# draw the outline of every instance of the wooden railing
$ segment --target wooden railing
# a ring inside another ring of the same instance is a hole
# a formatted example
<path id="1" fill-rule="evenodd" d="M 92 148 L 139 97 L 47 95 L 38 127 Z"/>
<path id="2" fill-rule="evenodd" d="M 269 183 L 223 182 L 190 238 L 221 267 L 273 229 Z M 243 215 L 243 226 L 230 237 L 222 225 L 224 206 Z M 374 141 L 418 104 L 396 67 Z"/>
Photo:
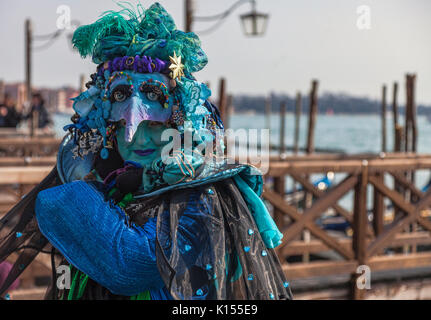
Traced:
<path id="1" fill-rule="evenodd" d="M 50 137 L 18 137 L 14 136 L 16 137 L 2 138 L 0 140 L 0 157 L 21 157 L 52 156 L 56 154 L 59 146 L 61 142 L 61 139 Z"/>
<path id="2" fill-rule="evenodd" d="M 45 178 L 55 165 L 55 157 L 46 157 L 42 158 L 0 158 L 0 218 L 8 211 L 28 192 L 36 185 L 40 183 Z"/>
<path id="3" fill-rule="evenodd" d="M 425 267 L 431 266 L 431 249 L 431 223 L 428 210 L 431 205 L 431 191 L 422 192 L 410 178 L 411 174 L 419 170 L 431 170 L 431 155 L 399 154 L 387 154 L 384 158 L 369 154 L 359 156 L 317 155 L 290 157 L 281 160 L 277 158 L 271 159 L 269 170 L 266 176 L 268 182 L 265 186 L 263 197 L 274 210 L 276 221 L 284 235 L 283 244 L 276 249 L 288 279 L 294 280 L 345 274 L 351 277 L 351 293 L 353 298 L 363 298 L 365 291 L 358 288 L 356 284 L 358 266 L 365 265 L 369 267 L 371 272 L 378 271 Z M 55 162 L 55 157 L 43 157 L 30 160 L 23 158 L 0 158 L 0 184 L 4 192 L 8 187 L 15 196 L 9 203 L 0 204 L 3 212 L 21 197 L 28 189 L 42 180 L 52 168 Z M 290 202 L 284 191 L 276 188 L 286 184 L 276 181 L 287 177 L 302 186 L 303 194 L 311 195 L 312 201 L 301 207 L 295 202 Z M 348 233 L 336 233 L 324 229 L 316 220 L 329 213 L 335 213 L 351 226 Z M 314 174 L 325 174 L 333 171 L 338 181 L 325 191 L 311 183 L 310 176 Z M 336 257 L 304 262 L 292 262 L 291 257 L 309 255 L 320 255 L 325 252 L 334 252 Z M 351 209 L 339 202 L 345 195 L 354 193 Z M 385 206 L 384 199 L 389 199 L 393 207 L 393 218 L 387 218 L 388 211 Z M 372 205 L 367 207 L 367 199 L 373 197 Z M 304 232 L 311 232 L 311 238 L 303 237 Z M 271 186 L 270 180 L 274 180 L 275 188 Z M 19 188 L 10 188 L 17 184 Z"/>
<path id="4" fill-rule="evenodd" d="M 368 155 L 356 156 L 306 156 L 291 157 L 284 161 L 272 159 L 267 177 L 274 178 L 274 188 L 265 186 L 263 197 L 274 209 L 275 218 L 284 236 L 282 244 L 277 250 L 285 272 L 289 279 L 296 279 L 345 274 L 351 274 L 351 290 L 352 298 L 359 299 L 364 298 L 365 291 L 358 288 L 355 281 L 361 274 L 356 272 L 359 265 L 367 265 L 372 272 L 377 271 L 431 266 L 431 250 L 423 247 L 431 244 L 431 223 L 426 210 L 431 204 L 431 191 L 421 192 L 408 177 L 418 169 L 431 169 L 431 156 L 410 154 L 389 154 L 383 157 Z M 280 180 L 289 177 L 302 186 L 305 194 L 311 194 L 313 198 L 311 205 L 302 209 L 286 200 L 284 190 L 277 189 Z M 316 223 L 317 219 L 328 213 L 328 209 L 336 213 L 345 221 L 349 223 L 351 228 L 351 235 L 331 232 L 323 229 Z M 312 174 L 330 172 L 346 175 L 341 181 L 324 191 L 313 185 L 308 177 Z M 324 259 L 307 262 L 288 263 L 289 257 L 311 253 L 316 254 L 325 251 L 335 252 L 338 259 Z M 353 211 L 340 206 L 339 201 L 350 192 L 354 192 Z M 392 222 L 386 222 L 385 198 L 389 199 L 394 209 L 394 217 Z M 367 199 L 371 193 L 373 197 L 372 209 L 367 210 Z M 304 231 L 312 233 L 311 239 L 301 240 Z"/>

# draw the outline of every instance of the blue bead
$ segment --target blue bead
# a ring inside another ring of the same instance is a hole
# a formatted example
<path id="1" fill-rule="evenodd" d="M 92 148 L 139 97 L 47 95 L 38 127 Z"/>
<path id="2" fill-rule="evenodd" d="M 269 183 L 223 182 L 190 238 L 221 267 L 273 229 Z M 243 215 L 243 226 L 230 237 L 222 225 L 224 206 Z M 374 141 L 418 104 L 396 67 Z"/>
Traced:
<path id="1" fill-rule="evenodd" d="M 267 256 L 267 254 L 266 250 L 262 250 L 261 254 L 263 255 L 261 256 Z"/>
<path id="2" fill-rule="evenodd" d="M 189 245 L 185 245 L 185 247 L 184 247 L 186 252 L 191 250 L 191 246 Z"/>
<path id="3" fill-rule="evenodd" d="M 284 282 L 283 284 L 285 288 L 289 287 L 289 282 Z"/>
<path id="4" fill-rule="evenodd" d="M 251 229 L 249 229 L 248 232 L 249 235 L 253 235 L 254 233 L 255 232 Z"/>
<path id="5" fill-rule="evenodd" d="M 206 265 L 206 270 L 211 270 L 212 268 L 213 267 L 209 264 Z"/>
<path id="6" fill-rule="evenodd" d="M 25 266 L 24 264 L 20 264 L 19 267 L 20 270 L 22 270 L 26 267 Z"/>
<path id="7" fill-rule="evenodd" d="M 196 293 L 198 296 L 202 296 L 203 295 L 203 291 L 200 289 L 198 289 Z"/>
<path id="8" fill-rule="evenodd" d="M 109 156 L 109 152 L 108 149 L 104 148 L 101 150 L 101 155 L 102 159 L 106 160 L 106 158 L 107 160 Z"/>
<path id="9" fill-rule="evenodd" d="M 249 274 L 247 279 L 250 281 L 252 281 L 254 278 L 253 274 Z"/>
<path id="10" fill-rule="evenodd" d="M 244 246 L 244 251 L 247 252 L 249 252 L 250 248 L 251 247 L 246 246 L 245 248 Z"/>
<path id="11" fill-rule="evenodd" d="M 214 195 L 214 191 L 213 190 L 209 188 L 209 190 L 208 188 L 206 192 L 208 193 L 206 194 L 213 195 Z"/>
<path id="12" fill-rule="evenodd" d="M 275 298 L 273 293 L 270 293 L 269 296 L 271 300 L 275 300 L 273 299 Z"/>
<path id="13" fill-rule="evenodd" d="M 8 294 L 6 294 L 5 297 L 6 300 L 10 300 L 10 295 Z"/>
<path id="14" fill-rule="evenodd" d="M 22 234 L 21 232 L 16 232 L 16 237 L 19 238 L 23 235 Z"/>

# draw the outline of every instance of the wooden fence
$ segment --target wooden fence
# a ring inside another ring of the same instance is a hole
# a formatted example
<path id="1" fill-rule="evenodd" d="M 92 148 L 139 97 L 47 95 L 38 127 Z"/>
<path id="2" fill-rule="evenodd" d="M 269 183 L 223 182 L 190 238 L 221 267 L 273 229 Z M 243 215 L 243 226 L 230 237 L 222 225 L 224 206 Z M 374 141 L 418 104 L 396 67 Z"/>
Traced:
<path id="1" fill-rule="evenodd" d="M 419 170 L 431 170 L 431 155 L 401 154 L 388 154 L 383 157 L 367 154 L 358 156 L 326 155 L 292 156 L 284 159 L 272 158 L 266 178 L 274 179 L 273 188 L 269 182 L 265 185 L 263 197 L 274 209 L 276 221 L 284 235 L 283 242 L 277 251 L 288 279 L 293 280 L 336 275 L 350 275 L 352 298 L 359 299 L 364 298 L 365 291 L 357 288 L 356 281 L 361 274 L 356 273 L 358 266 L 365 265 L 369 267 L 371 272 L 424 267 L 431 267 L 431 248 L 431 224 L 427 210 L 431 205 L 431 191 L 423 192 L 416 187 L 409 177 Z M 22 196 L 26 191 L 45 177 L 51 169 L 55 161 L 54 157 L 33 158 L 31 162 L 22 158 L 3 158 L 0 162 L 0 184 L 2 188 L 11 188 L 11 184 L 20 186 L 15 191 L 15 199 L 0 205 L 3 212 Z M 276 187 L 281 185 L 276 179 L 284 179 L 288 176 L 301 186 L 304 193 L 311 194 L 313 201 L 302 209 L 295 203 L 289 203 L 287 195 Z M 350 224 L 351 233 L 337 233 L 323 229 L 317 220 L 329 212 L 336 214 Z M 340 179 L 327 190 L 323 190 L 309 181 L 312 174 L 325 174 L 332 171 Z M 337 259 L 329 258 L 304 262 L 292 262 L 292 256 L 317 255 L 329 251 L 334 252 Z M 338 203 L 345 195 L 354 193 L 352 208 Z M 385 208 L 388 203 L 392 204 L 394 214 L 392 219 L 385 219 L 389 211 Z M 305 231 L 312 233 L 310 238 L 303 237 Z"/>
<path id="2" fill-rule="evenodd" d="M 50 137 L 25 137 L 13 136 L 15 137 L 3 138 L 0 139 L 0 157 L 33 157 L 52 156 L 56 154 L 58 150 L 61 140 L 56 138 Z"/>
<path id="3" fill-rule="evenodd" d="M 383 157 L 369 155 L 355 156 L 320 155 L 291 157 L 282 161 L 272 159 L 267 177 L 273 177 L 275 188 L 265 187 L 263 196 L 274 208 L 277 222 L 284 235 L 283 243 L 277 250 L 285 272 L 289 279 L 294 279 L 345 274 L 351 274 L 351 290 L 352 298 L 359 299 L 364 298 L 364 291 L 358 288 L 356 281 L 360 274 L 356 273 L 358 266 L 365 265 L 373 271 L 431 266 L 431 251 L 416 251 L 417 246 L 431 245 L 431 222 L 423 213 L 431 204 L 431 191 L 422 192 L 406 177 L 406 173 L 414 172 L 420 169 L 431 169 L 431 156 L 410 154 L 389 154 Z M 312 194 L 314 200 L 310 207 L 301 210 L 286 201 L 284 190 L 277 190 L 277 179 L 284 179 L 288 176 L 301 185 L 306 192 Z M 327 212 L 330 208 L 351 225 L 352 236 L 336 236 L 321 228 L 315 221 Z M 338 184 L 330 187 L 326 192 L 313 185 L 309 179 L 310 174 L 329 172 L 340 173 L 346 175 Z M 329 250 L 336 252 L 340 259 L 290 263 L 287 262 L 289 257 L 306 253 L 317 253 Z M 384 198 L 389 199 L 394 208 L 395 216 L 392 222 L 386 223 L 384 218 L 385 212 Z M 338 204 L 339 200 L 350 192 L 354 192 L 353 210 L 349 210 Z M 371 219 L 368 218 L 367 202 L 370 186 L 372 190 L 373 202 Z M 389 255 L 386 248 L 399 248 L 411 245 L 413 249 Z M 301 236 L 306 229 L 314 236 L 309 241 L 301 240 Z M 392 177 L 393 185 L 387 183 L 387 176 Z"/>

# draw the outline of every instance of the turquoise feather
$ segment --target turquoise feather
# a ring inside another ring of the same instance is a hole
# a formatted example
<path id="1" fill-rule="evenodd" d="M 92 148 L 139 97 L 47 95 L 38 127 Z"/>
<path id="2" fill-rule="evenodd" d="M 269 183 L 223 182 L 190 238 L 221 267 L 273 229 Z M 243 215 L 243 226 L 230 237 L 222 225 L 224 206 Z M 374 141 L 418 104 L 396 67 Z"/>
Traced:
<path id="1" fill-rule="evenodd" d="M 168 61 L 175 51 L 177 55 L 182 56 L 186 75 L 191 78 L 191 73 L 196 72 L 204 68 L 208 60 L 202 49 L 198 36 L 191 32 L 187 33 L 178 30 L 173 19 L 159 3 L 154 3 L 147 11 L 140 4 L 135 8 L 129 2 L 119 2 L 120 11 L 105 11 L 99 20 L 92 24 L 79 27 L 73 35 L 72 43 L 83 58 L 91 56 L 94 63 L 99 64 L 117 57 L 127 56 L 144 55 Z"/>

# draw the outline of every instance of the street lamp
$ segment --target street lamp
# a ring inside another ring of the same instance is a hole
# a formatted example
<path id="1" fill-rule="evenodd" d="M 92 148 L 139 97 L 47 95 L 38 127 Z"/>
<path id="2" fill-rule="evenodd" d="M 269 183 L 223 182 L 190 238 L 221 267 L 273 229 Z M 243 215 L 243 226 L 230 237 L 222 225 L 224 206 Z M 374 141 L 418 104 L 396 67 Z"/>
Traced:
<path id="1" fill-rule="evenodd" d="M 250 13 L 241 15 L 240 17 L 243 27 L 244 32 L 246 36 L 263 36 L 266 30 L 269 16 L 268 14 L 258 13 L 256 10 L 256 3 L 254 0 L 252 3 L 252 10 Z"/>
<path id="2" fill-rule="evenodd" d="M 192 30 L 191 25 L 194 20 L 199 21 L 215 21 L 214 25 L 208 29 L 197 33 L 201 35 L 209 34 L 220 26 L 231 13 L 238 7 L 246 3 L 252 3 L 252 10 L 249 14 L 244 14 L 240 16 L 244 31 L 246 36 L 261 36 L 265 33 L 269 17 L 269 15 L 257 12 L 256 7 L 256 0 L 239 0 L 233 4 L 230 8 L 218 15 L 201 17 L 197 16 L 193 16 L 192 1 L 194 0 L 185 0 L 186 16 L 186 31 L 188 32 Z"/>

